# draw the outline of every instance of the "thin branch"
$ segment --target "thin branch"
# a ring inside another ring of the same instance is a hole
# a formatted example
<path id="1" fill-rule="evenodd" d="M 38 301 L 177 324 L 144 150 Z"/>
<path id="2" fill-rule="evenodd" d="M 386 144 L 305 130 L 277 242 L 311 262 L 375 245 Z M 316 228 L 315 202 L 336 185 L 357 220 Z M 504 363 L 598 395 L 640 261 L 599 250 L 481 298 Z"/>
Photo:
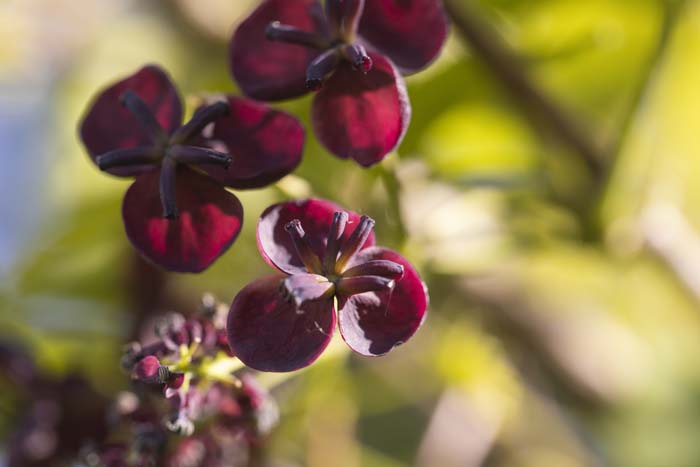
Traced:
<path id="1" fill-rule="evenodd" d="M 639 110 L 644 104 L 649 93 L 654 84 L 659 66 L 666 54 L 672 34 L 678 20 L 687 4 L 687 0 L 659 0 L 660 6 L 663 10 L 663 16 L 660 26 L 659 34 L 654 48 L 651 52 L 641 79 L 633 94 L 629 108 L 614 139 L 610 144 L 606 152 L 612 158 L 611 162 L 614 162 L 621 151 L 631 129 Z M 609 167 L 608 173 L 613 173 L 613 168 Z"/>
<path id="2" fill-rule="evenodd" d="M 499 78 L 512 95 L 534 119 L 546 125 L 561 141 L 569 146 L 578 154 L 597 180 L 603 179 L 605 155 L 585 134 L 571 116 L 551 100 L 531 81 L 517 56 L 488 24 L 481 20 L 466 2 L 460 2 L 461 6 L 457 7 L 454 0 L 446 0 L 445 5 L 459 34 L 470 47 L 471 51 Z"/>

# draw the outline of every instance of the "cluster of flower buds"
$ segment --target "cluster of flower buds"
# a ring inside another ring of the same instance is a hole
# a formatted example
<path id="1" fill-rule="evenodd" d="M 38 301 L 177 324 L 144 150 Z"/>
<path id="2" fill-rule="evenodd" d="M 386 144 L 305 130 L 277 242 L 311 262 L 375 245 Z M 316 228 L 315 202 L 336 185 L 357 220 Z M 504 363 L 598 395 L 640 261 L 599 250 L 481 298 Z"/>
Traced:
<path id="1" fill-rule="evenodd" d="M 106 444 L 86 448 L 81 457 L 84 464 L 91 467 L 163 466 L 172 467 L 205 467 L 246 465 L 248 451 L 277 424 L 278 416 L 277 406 L 266 390 L 260 386 L 251 373 L 240 373 L 243 364 L 229 353 L 224 325 L 227 306 L 216 303 L 211 296 L 205 296 L 203 310 L 199 316 L 188 318 L 174 312 L 156 320 L 153 336 L 145 344 L 133 343 L 128 346 L 122 360 L 122 366 L 132 375 L 133 390 L 120 394 L 112 410 L 113 435 Z"/>

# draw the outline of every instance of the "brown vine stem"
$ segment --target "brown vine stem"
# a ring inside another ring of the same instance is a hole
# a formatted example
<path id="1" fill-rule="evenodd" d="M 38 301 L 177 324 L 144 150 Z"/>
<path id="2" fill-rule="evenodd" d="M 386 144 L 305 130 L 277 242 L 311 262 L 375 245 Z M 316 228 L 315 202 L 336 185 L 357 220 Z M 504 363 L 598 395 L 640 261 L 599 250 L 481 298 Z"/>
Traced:
<path id="1" fill-rule="evenodd" d="M 606 151 L 609 156 L 610 163 L 596 198 L 596 209 L 604 200 L 606 191 L 609 187 L 609 179 L 614 175 L 619 155 L 624 149 L 624 145 L 633 127 L 640 109 L 645 105 L 649 94 L 655 83 L 661 65 L 671 42 L 672 34 L 688 3 L 687 0 L 660 0 L 660 7 L 663 11 L 663 16 L 661 22 L 657 40 L 654 48 L 649 55 L 642 77 L 633 93 L 630 105 L 616 135 Z"/>
<path id="2" fill-rule="evenodd" d="M 445 0 L 445 7 L 461 37 L 469 45 L 471 50 L 496 76 L 530 116 L 551 131 L 558 139 L 576 152 L 588 168 L 597 182 L 603 180 L 605 155 L 586 135 L 572 117 L 556 104 L 537 87 L 528 76 L 518 57 L 503 41 L 497 33 L 488 24 L 481 20 L 468 1 L 461 1 L 458 6 L 456 0 Z"/>

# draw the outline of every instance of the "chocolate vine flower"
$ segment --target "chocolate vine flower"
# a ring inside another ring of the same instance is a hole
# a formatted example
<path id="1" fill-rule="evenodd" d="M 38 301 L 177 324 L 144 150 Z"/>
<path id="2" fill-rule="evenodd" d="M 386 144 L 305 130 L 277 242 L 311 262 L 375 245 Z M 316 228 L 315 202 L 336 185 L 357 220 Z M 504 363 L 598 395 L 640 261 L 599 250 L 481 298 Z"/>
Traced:
<path id="1" fill-rule="evenodd" d="M 410 121 L 410 105 L 401 73 L 407 74 L 424 68 L 438 55 L 447 35 L 447 24 L 440 0 L 326 0 L 324 9 L 318 0 L 265 0 L 239 27 L 233 37 L 230 49 L 230 63 L 233 75 L 245 94 L 260 100 L 277 100 L 297 97 L 311 90 L 320 90 L 314 98 L 312 110 L 312 122 L 318 137 L 330 152 L 341 158 L 351 158 L 363 166 L 370 166 L 379 162 L 400 143 Z"/>
<path id="2" fill-rule="evenodd" d="M 292 371 L 311 364 L 323 351 L 331 340 L 336 321 L 336 301 L 339 326 L 342 337 L 353 350 L 365 356 L 383 355 L 410 338 L 424 321 L 428 300 L 426 289 L 418 274 L 406 259 L 394 251 L 374 245 L 373 220 L 368 217 L 345 211 L 329 201 L 311 199 L 282 203 L 271 206 L 262 214 L 257 227 L 258 246 L 264 260 L 284 273 L 258 279 L 241 290 L 234 300 L 229 313 L 227 325 L 228 341 L 234 354 L 249 367 L 264 371 Z"/>
<path id="3" fill-rule="evenodd" d="M 136 178 L 124 197 L 122 211 L 127 237 L 142 256 L 164 269 L 180 272 L 199 272 L 205 269 L 230 247 L 240 232 L 243 210 L 239 200 L 224 188 L 256 188 L 272 183 L 293 170 L 300 161 L 304 140 L 304 130 L 295 118 L 250 100 L 231 96 L 198 108 L 189 122 L 182 124 L 182 104 L 177 91 L 167 74 L 159 67 L 151 65 L 112 85 L 98 95 L 88 110 L 80 127 L 81 138 L 91 158 L 100 169 L 116 176 Z M 206 128 L 208 138 L 201 135 Z"/>

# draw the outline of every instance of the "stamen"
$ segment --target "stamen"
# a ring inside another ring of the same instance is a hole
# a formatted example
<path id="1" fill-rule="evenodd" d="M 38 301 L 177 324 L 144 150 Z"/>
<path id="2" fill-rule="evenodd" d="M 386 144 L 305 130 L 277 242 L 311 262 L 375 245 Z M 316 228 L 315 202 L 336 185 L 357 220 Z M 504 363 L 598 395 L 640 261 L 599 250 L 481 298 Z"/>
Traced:
<path id="1" fill-rule="evenodd" d="M 323 268 L 326 273 L 331 273 L 335 272 L 335 265 L 340 246 L 340 240 L 344 232 L 349 217 L 346 212 L 339 211 L 334 213 L 333 219 L 329 231 L 326 249 L 323 261 Z"/>
<path id="2" fill-rule="evenodd" d="M 228 168 L 232 160 L 231 156 L 227 154 L 207 148 L 191 146 L 185 146 L 177 145 L 168 148 L 166 152 L 171 158 L 180 163 L 195 165 L 206 164 L 212 164 L 221 165 Z"/>
<path id="3" fill-rule="evenodd" d="M 345 57 L 352 65 L 354 69 L 362 72 L 365 74 L 371 71 L 373 63 L 371 58 L 367 53 L 365 47 L 359 44 L 355 43 L 353 44 L 345 45 L 342 50 Z"/>
<path id="4" fill-rule="evenodd" d="M 343 272 L 344 268 L 354 255 L 362 248 L 370 234 L 375 224 L 374 220 L 366 216 L 362 216 L 358 225 L 342 248 L 342 251 L 340 256 L 336 262 L 336 272 L 339 273 Z"/>
<path id="5" fill-rule="evenodd" d="M 344 278 L 363 276 L 380 276 L 392 279 L 398 281 L 403 277 L 404 271 L 403 265 L 387 260 L 371 260 L 347 270 L 342 274 Z"/>
<path id="6" fill-rule="evenodd" d="M 363 13 L 365 2 L 365 0 L 343 0 L 342 5 L 342 17 L 341 36 L 348 42 L 354 42 L 360 19 Z"/>
<path id="7" fill-rule="evenodd" d="M 331 32 L 329 28 L 329 24 L 323 7 L 320 3 L 314 2 L 309 9 L 309 14 L 314 24 L 314 28 L 322 37 L 326 38 L 326 42 L 330 43 L 329 39 L 330 39 Z"/>
<path id="8" fill-rule="evenodd" d="M 230 111 L 230 105 L 226 102 L 220 101 L 198 109 L 190 121 L 181 127 L 172 135 L 171 140 L 172 144 L 181 144 L 186 142 L 193 137 L 198 135 L 209 124 L 221 117 L 227 115 Z"/>
<path id="9" fill-rule="evenodd" d="M 392 289 L 395 285 L 395 280 L 379 276 L 357 276 L 359 277 L 342 278 L 337 282 L 336 287 L 337 294 L 348 296 L 368 292 L 372 292 L 388 290 Z"/>
<path id="10" fill-rule="evenodd" d="M 298 255 L 306 267 L 308 272 L 315 273 L 319 273 L 322 271 L 321 266 L 321 262 L 317 255 L 313 251 L 309 243 L 300 221 L 298 219 L 294 219 L 285 225 L 285 229 L 291 237 Z"/>
<path id="11" fill-rule="evenodd" d="M 340 56 L 335 48 L 328 50 L 321 54 L 312 61 L 307 68 L 306 75 L 306 87 L 310 90 L 315 91 L 320 89 L 325 78 L 334 71 L 340 62 Z"/>
<path id="12" fill-rule="evenodd" d="M 332 32 L 339 36 L 341 30 L 342 24 L 342 4 L 343 0 L 326 0 L 325 5 L 326 17 Z"/>
<path id="13" fill-rule="evenodd" d="M 167 140 L 167 135 L 151 110 L 141 97 L 131 90 L 128 90 L 120 96 L 120 100 L 123 106 L 127 108 L 138 120 L 155 142 L 163 142 Z"/>
<path id="14" fill-rule="evenodd" d="M 96 157 L 96 163 L 101 170 L 108 170 L 113 168 L 130 166 L 135 165 L 142 165 L 157 164 L 159 157 L 158 152 L 152 147 L 137 147 L 128 149 L 116 149 L 103 154 Z"/>
<path id="15" fill-rule="evenodd" d="M 358 25 L 364 9 L 365 0 L 326 0 L 326 13 L 332 30 L 335 34 L 336 38 L 341 39 L 345 42 L 353 42 L 356 34 Z"/>
<path id="16" fill-rule="evenodd" d="M 272 21 L 266 28 L 265 33 L 267 40 L 277 41 L 300 45 L 307 47 L 323 50 L 330 46 L 327 40 L 319 35 L 314 33 L 303 31 L 293 26 L 283 24 L 278 21 Z"/>
<path id="17" fill-rule="evenodd" d="M 169 157 L 164 158 L 161 166 L 160 183 L 160 195 L 163 208 L 163 216 L 171 221 L 175 219 L 179 216 L 176 200 L 176 174 L 177 164 L 175 160 Z"/>

